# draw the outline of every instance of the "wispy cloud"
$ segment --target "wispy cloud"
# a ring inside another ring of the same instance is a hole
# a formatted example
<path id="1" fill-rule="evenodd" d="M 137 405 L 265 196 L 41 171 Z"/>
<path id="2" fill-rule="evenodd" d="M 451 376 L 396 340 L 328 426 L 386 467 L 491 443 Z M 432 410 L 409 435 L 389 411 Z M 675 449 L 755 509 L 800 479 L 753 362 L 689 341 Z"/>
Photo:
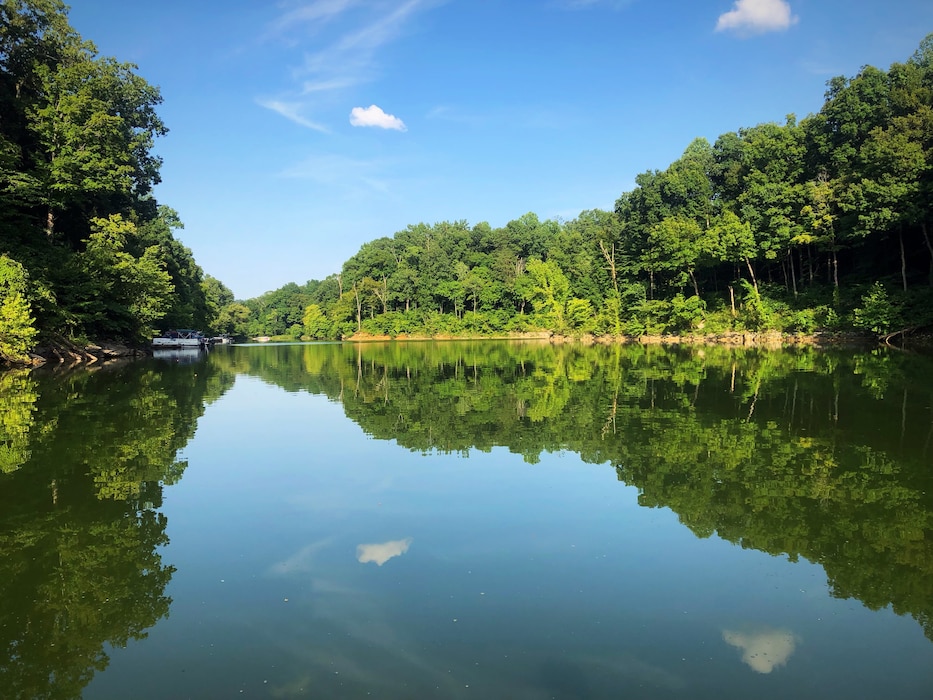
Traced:
<path id="1" fill-rule="evenodd" d="M 441 120 L 459 124 L 476 126 L 486 122 L 488 118 L 475 114 L 468 113 L 456 107 L 449 105 L 438 105 L 428 111 L 424 118 L 431 120 Z"/>
<path id="2" fill-rule="evenodd" d="M 732 31 L 751 34 L 785 30 L 799 21 L 797 16 L 793 15 L 789 3 L 785 0 L 736 0 L 732 10 L 721 15 L 718 19 L 715 31 Z"/>
<path id="3" fill-rule="evenodd" d="M 313 156 L 281 172 L 281 177 L 308 180 L 324 187 L 333 188 L 345 197 L 352 198 L 362 197 L 373 192 L 386 193 L 390 190 L 389 184 L 384 175 L 387 164 L 381 161 L 356 159 L 336 154 Z"/>
<path id="4" fill-rule="evenodd" d="M 292 87 L 274 99 L 260 101 L 262 105 L 301 125 L 321 130 L 320 117 L 310 118 L 306 115 L 320 113 L 326 107 L 334 107 L 334 98 L 346 90 L 374 80 L 382 71 L 377 58 L 380 49 L 401 37 L 416 14 L 444 0 L 406 0 L 387 3 L 365 3 L 360 0 L 314 0 L 288 9 L 270 26 L 269 35 L 295 37 L 302 54 L 301 62 L 291 71 Z M 329 35 L 338 37 L 330 42 L 321 42 L 318 29 L 326 23 Z"/>
<path id="5" fill-rule="evenodd" d="M 374 127 L 402 131 L 406 131 L 407 127 L 402 120 L 395 116 L 384 112 L 381 108 L 372 104 L 369 108 L 355 107 L 351 110 L 350 117 L 350 121 L 351 125 L 359 127 Z"/>
<path id="6" fill-rule="evenodd" d="M 337 17 L 353 6 L 359 4 L 359 0 L 316 0 L 304 3 L 285 12 L 276 19 L 270 26 L 267 32 L 267 37 L 280 35 L 292 32 L 298 28 L 315 28 Z"/>
<path id="7" fill-rule="evenodd" d="M 291 102 L 286 102 L 279 100 L 257 100 L 258 104 L 279 114 L 289 120 L 304 127 L 324 133 L 329 133 L 330 130 L 326 127 L 303 116 L 301 112 L 303 107 L 301 103 Z"/>

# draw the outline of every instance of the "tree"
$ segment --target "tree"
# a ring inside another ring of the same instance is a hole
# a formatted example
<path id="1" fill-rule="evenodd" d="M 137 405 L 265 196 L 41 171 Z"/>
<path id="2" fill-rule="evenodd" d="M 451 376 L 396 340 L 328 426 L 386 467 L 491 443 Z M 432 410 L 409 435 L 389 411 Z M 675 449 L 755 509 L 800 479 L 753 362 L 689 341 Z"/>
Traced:
<path id="1" fill-rule="evenodd" d="M 303 328 L 305 335 L 312 339 L 321 340 L 332 337 L 332 331 L 330 323 L 319 305 L 315 304 L 310 304 L 306 309 L 303 318 Z"/>
<path id="2" fill-rule="evenodd" d="M 251 312 L 250 308 L 243 304 L 234 302 L 223 307 L 219 312 L 213 327 L 218 332 L 242 337 L 246 337 L 250 335 L 249 328 L 249 323 L 251 316 Z"/>
<path id="3" fill-rule="evenodd" d="M 135 66 L 96 56 L 96 49 L 88 42 L 70 41 L 65 45 L 61 61 L 54 66 L 40 65 L 36 68 L 42 97 L 27 111 L 28 128 L 37 137 L 41 156 L 36 158 L 34 174 L 37 199 L 47 208 L 46 233 L 51 238 L 56 232 L 55 216 L 70 209 L 93 213 L 98 210 L 146 196 L 159 181 L 160 159 L 151 153 L 154 138 L 167 131 L 155 112 L 155 106 L 161 102 L 159 92 L 134 73 Z M 75 243 L 79 231 L 70 233 Z"/>
<path id="4" fill-rule="evenodd" d="M 712 254 L 716 247 L 713 237 L 709 232 L 704 232 L 696 220 L 682 216 L 667 217 L 650 229 L 649 236 L 652 250 L 656 251 L 663 262 L 661 269 L 674 273 L 674 285 L 681 287 L 685 284 L 688 277 L 692 284 L 695 295 L 699 297 L 699 289 L 694 271 L 704 257 Z"/>
<path id="5" fill-rule="evenodd" d="M 7 361 L 22 362 L 28 360 L 28 352 L 32 347 L 37 334 L 27 296 L 29 283 L 28 276 L 23 266 L 5 254 L 0 256 L 0 357 Z"/>
<path id="6" fill-rule="evenodd" d="M 218 329 L 218 320 L 222 310 L 223 309 L 234 302 L 234 296 L 232 291 L 219 280 L 210 275 L 205 275 L 201 288 L 205 298 L 208 312 L 208 319 L 206 326 L 219 332 L 224 332 Z"/>
<path id="7" fill-rule="evenodd" d="M 564 308 L 569 292 L 569 282 L 560 267 L 554 262 L 534 258 L 528 261 L 527 270 L 529 284 L 525 292 L 525 296 L 532 304 L 535 311 L 553 323 L 557 329 L 562 329 L 564 324 Z"/>
<path id="8" fill-rule="evenodd" d="M 86 288 L 81 302 L 95 328 L 101 332 L 135 339 L 150 338 L 153 324 L 164 316 L 168 298 L 173 290 L 171 279 L 160 258 L 158 246 L 147 247 L 140 258 L 135 258 L 126 251 L 128 239 L 136 234 L 135 225 L 116 214 L 106 219 L 98 218 L 92 220 L 93 230 L 87 241 L 85 251 L 77 256 L 78 263 L 94 283 Z"/>

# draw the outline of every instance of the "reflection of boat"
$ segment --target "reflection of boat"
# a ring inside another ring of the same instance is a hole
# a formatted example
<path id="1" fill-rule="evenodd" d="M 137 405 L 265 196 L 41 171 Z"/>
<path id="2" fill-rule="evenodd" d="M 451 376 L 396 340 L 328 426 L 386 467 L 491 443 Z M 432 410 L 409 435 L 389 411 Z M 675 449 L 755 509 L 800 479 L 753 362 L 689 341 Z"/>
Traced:
<path id="1" fill-rule="evenodd" d="M 201 361 L 207 355 L 198 347 L 184 347 L 178 348 L 153 349 L 153 358 L 164 361 L 169 361 L 181 364 L 187 364 Z"/>
<path id="2" fill-rule="evenodd" d="M 152 340 L 153 348 L 193 348 L 198 349 L 207 348 L 209 344 L 208 339 L 199 331 L 187 329 L 173 329 L 166 332 Z"/>

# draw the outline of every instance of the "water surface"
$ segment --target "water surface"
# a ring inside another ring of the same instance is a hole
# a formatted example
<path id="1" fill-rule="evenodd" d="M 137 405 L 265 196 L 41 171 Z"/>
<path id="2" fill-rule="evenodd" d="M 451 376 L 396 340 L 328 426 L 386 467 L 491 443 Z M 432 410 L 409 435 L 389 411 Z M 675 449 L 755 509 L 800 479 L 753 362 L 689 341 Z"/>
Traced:
<path id="1" fill-rule="evenodd" d="M 0 645 L 0 698 L 424 698 L 930 698 L 933 688 L 933 361 L 907 354 L 564 346 L 482 343 L 225 347 L 195 358 L 170 356 L 88 372 L 16 372 L 0 376 Z"/>

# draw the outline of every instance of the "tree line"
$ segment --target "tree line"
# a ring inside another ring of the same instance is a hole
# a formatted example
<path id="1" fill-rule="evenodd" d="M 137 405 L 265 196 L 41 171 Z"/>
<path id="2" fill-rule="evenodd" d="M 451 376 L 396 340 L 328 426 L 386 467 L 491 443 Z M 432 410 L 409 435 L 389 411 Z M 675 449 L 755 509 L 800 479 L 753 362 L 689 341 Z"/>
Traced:
<path id="1" fill-rule="evenodd" d="M 136 66 L 99 55 L 93 43 L 83 39 L 68 23 L 67 7 L 59 0 L 1 0 L 0 5 L 0 175 L 0 359 L 21 359 L 39 342 L 64 345 L 104 338 L 140 341 L 149 337 L 154 327 L 190 326 L 209 327 L 222 306 L 233 301 L 233 293 L 198 267 L 190 251 L 173 236 L 182 225 L 176 212 L 158 203 L 151 191 L 159 183 L 161 159 L 153 153 L 154 140 L 168 131 L 155 110 L 162 100 L 158 89 L 136 74 Z"/>
<path id="2" fill-rule="evenodd" d="M 570 334 L 636 335 L 666 333 L 778 330 L 802 332 L 859 329 L 880 334 L 933 324 L 933 38 L 930 34 L 908 60 L 884 70 L 865 65 L 855 77 L 830 79 L 821 111 L 800 121 L 790 114 L 783 123 L 766 123 L 723 134 L 713 142 L 697 137 L 668 168 L 638 174 L 634 189 L 619 196 L 613 211 L 589 210 L 570 221 L 541 220 L 531 212 L 500 227 L 456 221 L 416 225 L 366 243 L 333 275 L 301 285 L 293 283 L 259 297 L 226 305 L 217 319 L 224 330 L 241 335 L 280 335 L 321 339 L 346 337 L 355 334 L 478 334 L 538 330 Z"/>

